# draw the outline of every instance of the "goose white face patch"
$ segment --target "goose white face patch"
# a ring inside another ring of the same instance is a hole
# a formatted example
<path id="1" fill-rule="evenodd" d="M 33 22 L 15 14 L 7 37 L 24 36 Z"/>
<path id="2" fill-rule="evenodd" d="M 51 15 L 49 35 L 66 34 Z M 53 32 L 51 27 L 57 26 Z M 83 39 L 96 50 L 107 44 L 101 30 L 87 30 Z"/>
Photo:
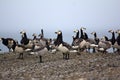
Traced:
<path id="1" fill-rule="evenodd" d="M 91 34 L 93 35 L 97 32 L 93 32 Z"/>
<path id="2" fill-rule="evenodd" d="M 81 30 L 86 30 L 86 28 L 82 27 L 81 26 Z"/>
<path id="3" fill-rule="evenodd" d="M 59 34 L 63 33 L 59 30 L 60 31 L 55 32 L 55 34 Z"/>
<path id="4" fill-rule="evenodd" d="M 113 30 L 109 30 L 108 32 L 113 33 L 114 31 Z"/>
<path id="5" fill-rule="evenodd" d="M 31 36 L 37 36 L 35 33 Z"/>
<path id="6" fill-rule="evenodd" d="M 78 31 L 77 29 L 72 32 L 76 33 L 78 32 Z"/>

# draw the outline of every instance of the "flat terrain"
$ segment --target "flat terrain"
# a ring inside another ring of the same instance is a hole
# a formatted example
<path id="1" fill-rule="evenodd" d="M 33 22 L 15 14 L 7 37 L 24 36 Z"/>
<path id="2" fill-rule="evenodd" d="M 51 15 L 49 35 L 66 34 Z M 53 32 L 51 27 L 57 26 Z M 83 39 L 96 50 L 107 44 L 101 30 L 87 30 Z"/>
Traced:
<path id="1" fill-rule="evenodd" d="M 0 54 L 0 80 L 120 80 L 120 55 L 116 53 L 105 53 L 107 54 L 99 53 L 86 53 L 82 52 L 81 55 L 79 55 L 75 53 L 70 53 L 70 59 L 68 60 L 63 60 L 62 54 L 59 52 L 58 52 L 54 54 L 50 53 L 45 53 L 43 56 L 43 63 L 39 63 L 39 57 L 34 55 L 28 55 L 28 53 L 24 53 L 24 59 L 17 59 L 18 55 L 18 54 L 11 53 L 7 54 Z"/>

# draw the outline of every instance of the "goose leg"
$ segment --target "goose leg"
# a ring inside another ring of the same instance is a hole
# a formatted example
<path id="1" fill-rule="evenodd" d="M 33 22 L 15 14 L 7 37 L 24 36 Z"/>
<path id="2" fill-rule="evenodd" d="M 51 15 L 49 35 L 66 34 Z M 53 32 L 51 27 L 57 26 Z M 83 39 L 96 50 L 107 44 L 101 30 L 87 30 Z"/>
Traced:
<path id="1" fill-rule="evenodd" d="M 67 53 L 65 53 L 65 58 L 67 61 Z"/>
<path id="2" fill-rule="evenodd" d="M 67 60 L 67 53 L 63 53 L 63 59 Z"/>
<path id="3" fill-rule="evenodd" d="M 96 52 L 94 47 L 93 49 L 93 53 L 95 53 Z"/>
<path id="4" fill-rule="evenodd" d="M 23 59 L 23 53 L 20 53 L 18 58 L 21 59 Z"/>
<path id="5" fill-rule="evenodd" d="M 69 59 L 69 53 L 66 54 L 68 55 L 67 59 Z"/>
<path id="6" fill-rule="evenodd" d="M 115 48 L 113 46 L 113 53 L 115 53 Z"/>
<path id="7" fill-rule="evenodd" d="M 40 62 L 41 64 L 42 62 L 42 56 L 41 55 L 39 56 Z"/>
<path id="8" fill-rule="evenodd" d="M 88 53 L 90 53 L 90 48 L 88 48 Z"/>
<path id="9" fill-rule="evenodd" d="M 65 54 L 63 52 L 63 59 L 65 59 Z"/>

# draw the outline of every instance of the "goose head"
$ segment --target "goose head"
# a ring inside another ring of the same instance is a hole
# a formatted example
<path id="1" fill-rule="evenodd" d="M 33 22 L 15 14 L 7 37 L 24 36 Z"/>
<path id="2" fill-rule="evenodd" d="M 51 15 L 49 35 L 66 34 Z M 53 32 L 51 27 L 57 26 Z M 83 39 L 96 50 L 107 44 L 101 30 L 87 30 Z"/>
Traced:
<path id="1" fill-rule="evenodd" d="M 21 34 L 25 34 L 26 33 L 23 29 L 20 33 Z"/>
<path id="2" fill-rule="evenodd" d="M 115 32 L 119 34 L 120 34 L 120 29 Z"/>
<path id="3" fill-rule="evenodd" d="M 112 30 L 107 31 L 110 33 L 114 33 L 114 31 Z"/>
<path id="4" fill-rule="evenodd" d="M 20 33 L 23 38 L 26 33 L 23 29 Z"/>
<path id="5" fill-rule="evenodd" d="M 32 36 L 35 37 L 37 36 L 34 32 Z"/>
<path id="6" fill-rule="evenodd" d="M 2 40 L 2 38 L 0 38 L 0 43 Z"/>
<path id="7" fill-rule="evenodd" d="M 92 32 L 91 35 L 95 35 L 96 33 L 97 32 Z"/>
<path id="8" fill-rule="evenodd" d="M 59 31 L 55 32 L 55 34 L 59 35 L 63 33 L 62 32 L 61 30 L 57 30 Z"/>
<path id="9" fill-rule="evenodd" d="M 79 28 L 82 30 L 86 30 L 86 28 L 84 27 Z"/>
<path id="10" fill-rule="evenodd" d="M 103 41 L 109 41 L 108 37 L 106 36 L 104 36 L 100 39 Z"/>
<path id="11" fill-rule="evenodd" d="M 72 32 L 77 33 L 80 31 L 77 29 Z"/>

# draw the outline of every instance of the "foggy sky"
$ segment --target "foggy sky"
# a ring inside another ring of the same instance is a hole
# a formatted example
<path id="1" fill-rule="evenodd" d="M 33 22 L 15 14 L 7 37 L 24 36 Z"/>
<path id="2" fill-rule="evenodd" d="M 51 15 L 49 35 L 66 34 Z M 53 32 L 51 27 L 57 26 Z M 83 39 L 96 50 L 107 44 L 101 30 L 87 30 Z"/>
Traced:
<path id="1" fill-rule="evenodd" d="M 67 32 L 70 31 L 72 32 L 74 29 L 78 29 L 81 27 L 85 27 L 87 28 L 87 32 L 96 31 L 102 34 L 109 30 L 109 29 L 113 29 L 115 30 L 119 28 L 120 28 L 120 0 L 0 0 L 0 33 L 3 33 L 14 32 L 19 34 L 20 30 L 24 30 L 28 32 L 39 32 L 42 27 L 45 31 L 46 31 L 52 34 L 57 30 L 62 30 L 67 36 Z"/>

